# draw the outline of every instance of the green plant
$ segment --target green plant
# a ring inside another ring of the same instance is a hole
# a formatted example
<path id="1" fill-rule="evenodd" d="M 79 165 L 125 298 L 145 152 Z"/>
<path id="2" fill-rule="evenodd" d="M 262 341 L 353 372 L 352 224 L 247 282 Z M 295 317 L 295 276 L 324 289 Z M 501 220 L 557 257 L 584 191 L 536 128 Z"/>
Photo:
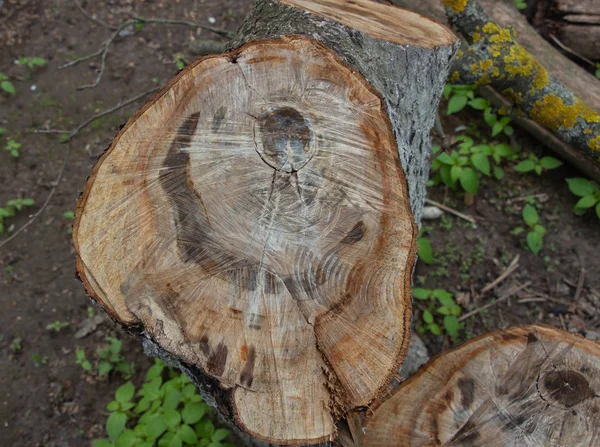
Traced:
<path id="1" fill-rule="evenodd" d="M 568 178 L 566 180 L 572 193 L 580 198 L 574 207 L 574 213 L 578 215 L 584 214 L 589 209 L 594 208 L 597 216 L 600 220 L 600 185 L 593 181 L 583 178 Z"/>
<path id="2" fill-rule="evenodd" d="M 223 428 L 216 428 L 209 417 L 212 413 L 210 407 L 203 401 L 196 388 L 184 374 L 167 367 L 161 360 L 155 360 L 154 364 L 147 372 L 144 383 L 137 393 L 133 384 L 128 382 L 117 389 L 114 400 L 109 403 L 106 408 L 110 413 L 106 423 L 107 438 L 93 440 L 93 447 L 127 446 L 146 447 L 159 446 L 180 447 L 185 445 L 215 447 L 231 447 L 221 442 L 229 435 L 229 431 Z"/>
<path id="3" fill-rule="evenodd" d="M 48 356 L 42 356 L 38 353 L 33 353 L 31 357 L 34 367 L 38 368 L 39 366 L 47 364 L 48 360 Z"/>
<path id="4" fill-rule="evenodd" d="M 539 224 L 539 216 L 535 208 L 530 204 L 526 204 L 522 211 L 522 216 L 524 221 L 529 229 L 526 238 L 527 245 L 532 252 L 536 255 L 543 247 L 543 239 L 547 229 Z M 527 230 L 523 227 L 518 227 L 513 230 L 513 234 L 517 235 L 522 233 Z"/>
<path id="5" fill-rule="evenodd" d="M 47 65 L 46 59 L 39 57 L 22 57 L 17 60 L 18 65 L 24 66 L 28 68 L 30 74 L 37 68 L 43 67 Z"/>
<path id="6" fill-rule="evenodd" d="M 520 10 L 523 10 L 527 8 L 527 4 L 526 0 L 514 0 L 514 3 L 516 7 Z"/>
<path id="7" fill-rule="evenodd" d="M 0 234 L 4 234 L 4 219 L 15 216 L 17 212 L 22 210 L 24 207 L 31 206 L 35 203 L 33 199 L 25 198 L 20 198 L 18 199 L 9 200 L 4 207 L 0 207 Z"/>
<path id="8" fill-rule="evenodd" d="M 428 331 L 435 335 L 441 335 L 442 331 L 441 327 L 436 321 L 436 313 L 443 316 L 442 326 L 446 332 L 454 339 L 459 336 L 459 331 L 463 328 L 463 324 L 458 321 L 458 317 L 462 312 L 462 308 L 454 301 L 452 293 L 442 289 L 435 289 L 433 290 L 421 288 L 412 288 L 412 296 L 417 299 L 429 302 L 428 307 L 423 313 L 423 325 L 418 330 L 422 333 Z"/>
<path id="9" fill-rule="evenodd" d="M 20 352 L 18 351 L 22 350 L 22 339 L 19 337 L 14 337 L 11 344 L 11 350 L 15 353 Z"/>
<path id="10" fill-rule="evenodd" d="M 431 244 L 429 239 L 422 236 L 422 231 L 417 239 L 418 255 L 419 259 L 428 264 L 433 264 L 433 253 Z"/>
<path id="11" fill-rule="evenodd" d="M 62 329 L 68 327 L 70 324 L 68 322 L 56 320 L 52 323 L 48 324 L 45 328 L 50 331 L 52 330 L 56 332 L 60 332 Z"/>
<path id="12" fill-rule="evenodd" d="M 77 349 L 76 352 L 76 364 L 80 365 L 85 371 L 90 372 L 92 371 L 92 366 L 89 360 L 87 359 L 85 351 L 82 349 Z"/>
<path id="13" fill-rule="evenodd" d="M 543 171 L 548 170 L 554 169 L 560 167 L 563 163 L 557 159 L 550 156 L 546 156 L 539 158 L 535 155 L 530 153 L 526 159 L 517 164 L 514 168 L 517 171 L 523 173 L 534 171 L 539 175 L 541 175 Z"/>
<path id="14" fill-rule="evenodd" d="M 67 211 L 63 213 L 63 218 L 64 218 L 71 221 L 74 220 L 75 216 L 74 212 L 72 211 Z M 68 234 L 72 234 L 73 230 L 72 225 L 69 225 L 68 230 L 67 229 Z"/>
<path id="15" fill-rule="evenodd" d="M 94 308 L 90 306 L 87 307 L 87 312 L 88 318 L 90 318 L 94 316 L 95 314 Z"/>
<path id="16" fill-rule="evenodd" d="M 508 136 L 512 135 L 514 131 L 510 124 L 512 120 L 507 116 L 498 118 L 497 114 L 493 112 L 493 108 L 491 102 L 484 98 L 475 96 L 476 85 L 446 84 L 443 94 L 444 98 L 448 100 L 447 114 L 449 115 L 463 110 L 467 105 L 476 110 L 483 111 L 484 120 L 492 130 L 492 138 L 502 133 Z"/>
<path id="17" fill-rule="evenodd" d="M 182 70 L 187 64 L 185 60 L 185 56 L 181 53 L 180 54 L 179 52 L 175 54 L 175 63 L 178 70 Z"/>
<path id="18" fill-rule="evenodd" d="M 16 95 L 16 90 L 11 81 L 10 83 L 9 77 L 2 73 L 0 73 L 0 90 L 1 90 L 8 94 L 12 96 Z"/>
<path id="19" fill-rule="evenodd" d="M 512 148 L 506 144 L 481 144 L 475 145 L 473 139 L 464 135 L 457 136 L 458 150 L 454 150 L 449 154 L 445 152 L 440 153 L 432 162 L 432 176 L 427 185 L 433 185 L 442 183 L 454 189 L 459 185 L 467 192 L 476 195 L 479 189 L 480 175 L 488 176 L 492 175 L 498 179 L 504 178 L 504 171 L 501 166 L 504 160 L 514 159 L 515 154 Z M 436 153 L 440 150 L 439 146 L 435 146 L 431 149 Z"/>
<path id="20" fill-rule="evenodd" d="M 20 142 L 19 144 L 14 137 L 12 137 L 7 139 L 7 142 L 4 147 L 4 150 L 8 151 L 12 157 L 17 158 L 20 156 L 19 148 L 22 146 Z"/>
<path id="21" fill-rule="evenodd" d="M 123 342 L 113 337 L 106 337 L 105 339 L 109 342 L 108 346 L 98 351 L 99 360 L 98 365 L 98 375 L 102 377 L 113 371 L 120 372 L 127 381 L 134 373 L 134 362 L 127 362 L 121 352 Z"/>
<path id="22" fill-rule="evenodd" d="M 596 70 L 595 75 L 599 80 L 600 78 L 600 62 L 597 62 L 596 65 Z"/>

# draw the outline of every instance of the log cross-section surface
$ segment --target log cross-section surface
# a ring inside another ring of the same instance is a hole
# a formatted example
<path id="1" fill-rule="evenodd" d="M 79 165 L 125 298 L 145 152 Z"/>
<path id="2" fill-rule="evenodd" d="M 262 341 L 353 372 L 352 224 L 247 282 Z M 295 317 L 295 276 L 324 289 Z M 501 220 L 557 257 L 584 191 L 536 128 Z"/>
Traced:
<path id="1" fill-rule="evenodd" d="M 393 395 L 376 409 L 366 426 L 365 446 L 375 447 L 452 446 L 518 447 L 560 446 L 587 447 L 600 445 L 600 343 L 586 339 L 574 334 L 547 326 L 536 325 L 515 327 L 485 334 L 453 350 L 443 352 L 426 364 L 413 376 L 396 389 Z"/>
<path id="2" fill-rule="evenodd" d="M 401 362 L 407 346 L 410 316 L 409 278 L 415 255 L 416 231 L 393 131 L 381 99 L 362 77 L 342 63 L 332 51 L 309 39 L 298 36 L 251 43 L 234 52 L 205 58 L 187 68 L 149 104 L 130 120 L 95 167 L 78 206 L 74 237 L 78 255 L 78 270 L 91 296 L 115 319 L 126 326 L 141 326 L 146 336 L 217 383 L 220 391 L 211 390 L 220 408 L 228 407 L 233 421 L 255 437 L 277 443 L 307 443 L 330 439 L 335 432 L 335 423 L 347 410 L 368 405 L 382 393 Z"/>

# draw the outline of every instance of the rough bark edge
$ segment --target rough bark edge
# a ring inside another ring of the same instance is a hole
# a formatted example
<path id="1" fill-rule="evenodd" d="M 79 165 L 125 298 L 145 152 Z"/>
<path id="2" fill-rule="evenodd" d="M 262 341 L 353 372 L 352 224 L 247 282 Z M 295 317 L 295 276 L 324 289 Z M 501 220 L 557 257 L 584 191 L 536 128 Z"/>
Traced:
<path id="1" fill-rule="evenodd" d="M 249 432 L 236 417 L 237 412 L 233 396 L 236 387 L 230 388 L 223 388 L 218 381 L 201 368 L 183 362 L 174 354 L 161 347 L 145 333 L 143 326 L 136 321 L 123 321 L 115 311 L 107 306 L 97 293 L 86 276 L 84 264 L 79 253 L 80 249 L 78 238 L 80 222 L 85 205 L 95 182 L 98 171 L 105 160 L 115 148 L 123 134 L 177 82 L 189 71 L 204 61 L 216 57 L 227 57 L 233 61 L 249 46 L 258 41 L 265 43 L 298 39 L 312 42 L 330 53 L 331 49 L 322 43 L 305 35 L 286 35 L 279 38 L 250 40 L 237 48 L 222 54 L 201 57 L 182 70 L 129 119 L 97 161 L 76 204 L 76 214 L 73 229 L 73 241 L 76 251 L 76 276 L 83 284 L 89 297 L 94 303 L 108 314 L 111 319 L 133 336 L 142 336 L 143 349 L 146 353 L 184 371 L 197 386 L 204 401 L 218 410 L 224 421 L 244 436 L 249 437 Z M 418 228 L 413 219 L 411 245 L 403 278 L 405 309 L 403 342 L 391 369 L 371 401 L 374 403 L 382 400 L 390 383 L 395 376 L 406 355 L 410 341 L 410 325 L 412 317 L 411 306 L 411 274 L 416 261 Z M 355 74 L 358 80 L 372 93 L 380 99 L 382 112 L 389 132 L 388 138 L 397 145 L 395 134 L 382 96 L 360 72 Z M 305 441 L 273 440 L 251 434 L 259 443 L 250 440 L 248 445 L 265 446 L 273 442 L 284 443 L 288 445 L 300 445 Z M 396 167 L 402 190 L 407 196 L 409 189 L 405 174 L 398 157 Z M 317 341 L 316 347 L 326 365 L 337 381 L 334 370 L 321 350 Z M 336 53 L 335 58 L 339 64 L 353 71 L 351 67 Z M 333 420 L 337 423 L 350 411 L 357 408 L 350 408 L 340 417 L 332 413 Z M 410 216 L 414 216 L 410 204 L 406 202 L 405 212 Z M 329 435 L 313 441 L 319 443 L 329 440 Z"/>
<path id="2" fill-rule="evenodd" d="M 443 0 L 450 23 L 456 25 L 471 45 L 456 59 L 463 69 L 455 72 L 449 79 L 453 82 L 459 81 L 466 84 L 491 85 L 513 103 L 518 111 L 554 133 L 564 141 L 583 153 L 590 162 L 600 166 L 600 116 L 595 110 L 575 96 L 572 91 L 553 78 L 539 62 L 516 41 L 514 30 L 509 27 L 501 27 L 494 23 L 475 0 Z"/>
<path id="3" fill-rule="evenodd" d="M 379 94 L 383 98 L 397 142 L 409 142 L 406 147 L 398 147 L 399 158 L 407 180 L 412 212 L 419 227 L 426 195 L 426 185 L 429 175 L 431 147 L 430 130 L 433 126 L 443 86 L 446 82 L 448 69 L 460 45 L 458 38 L 453 44 L 429 49 L 411 45 L 400 45 L 371 37 L 367 34 L 350 28 L 340 23 L 300 9 L 283 4 L 276 0 L 258 0 L 253 9 L 229 44 L 228 49 L 236 48 L 252 40 L 269 39 L 291 34 L 304 34 L 334 50 L 345 64 L 358 71 Z M 419 104 L 418 88 L 411 97 L 403 96 L 397 87 L 396 77 L 391 76 L 411 75 L 417 79 L 423 79 L 424 72 L 418 69 L 423 66 L 440 68 L 436 78 L 427 79 L 426 89 L 436 84 L 440 93 L 432 95 L 429 104 Z M 413 123 L 408 130 L 399 124 Z M 419 116 L 414 122 L 411 116 Z M 399 64 L 401 60 L 405 61 L 404 65 Z M 386 59 L 377 56 L 386 55 Z M 410 146 L 416 150 L 410 151 Z M 282 22 L 281 17 L 287 18 Z"/>

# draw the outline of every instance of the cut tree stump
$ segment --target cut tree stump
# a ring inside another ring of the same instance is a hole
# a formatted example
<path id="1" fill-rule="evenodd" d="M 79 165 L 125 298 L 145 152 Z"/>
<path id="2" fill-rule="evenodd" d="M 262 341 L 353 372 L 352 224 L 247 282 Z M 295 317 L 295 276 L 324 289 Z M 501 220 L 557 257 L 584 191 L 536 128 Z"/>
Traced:
<path id="1" fill-rule="evenodd" d="M 600 441 L 600 343 L 552 327 L 535 325 L 515 327 L 482 335 L 453 350 L 443 352 L 427 363 L 415 374 L 394 391 L 393 395 L 381 405 L 367 421 L 364 445 L 369 447 L 414 446 L 463 446 L 472 445 L 492 447 L 583 446 L 599 445 Z"/>
<path id="2" fill-rule="evenodd" d="M 289 3 L 259 2 L 234 41 L 232 52 L 202 58 L 187 67 L 127 123 L 94 168 L 77 206 L 74 236 L 79 274 L 90 296 L 121 325 L 142 335 L 149 351 L 186 371 L 197 384 L 204 398 L 237 426 L 257 439 L 278 444 L 309 444 L 333 439 L 338 421 L 348 412 L 380 400 L 406 353 L 410 327 L 410 278 L 416 251 L 417 219 L 422 209 L 430 155 L 429 133 L 458 40 L 446 28 L 394 7 L 361 1 L 333 2 Z"/>

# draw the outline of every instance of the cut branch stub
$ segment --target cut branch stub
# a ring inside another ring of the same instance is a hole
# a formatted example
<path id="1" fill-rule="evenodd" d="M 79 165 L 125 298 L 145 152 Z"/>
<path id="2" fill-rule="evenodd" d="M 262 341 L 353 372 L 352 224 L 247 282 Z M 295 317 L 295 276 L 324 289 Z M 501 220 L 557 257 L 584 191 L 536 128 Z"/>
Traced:
<path id="1" fill-rule="evenodd" d="M 586 446 L 597 445 L 600 435 L 600 343 L 588 340 L 574 334 L 547 326 L 521 326 L 486 334 L 470 341 L 456 349 L 442 353 L 427 363 L 413 376 L 396 389 L 393 395 L 379 407 L 367 422 L 364 446 L 419 446 L 432 445 L 447 446 L 472 445 L 496 447 L 516 446 Z"/>
<path id="2" fill-rule="evenodd" d="M 226 408 L 236 424 L 255 437 L 277 443 L 312 443 L 328 439 L 335 433 L 335 422 L 348 410 L 370 404 L 382 394 L 404 355 L 408 342 L 410 315 L 409 279 L 415 255 L 416 231 L 392 128 L 381 99 L 362 76 L 346 67 L 332 51 L 306 37 L 290 37 L 252 42 L 231 53 L 204 58 L 191 65 L 130 120 L 95 167 L 77 207 L 74 240 L 78 255 L 78 270 L 91 296 L 115 319 L 128 327 L 141 326 L 145 335 L 219 385 L 209 391 L 221 409 Z"/>

